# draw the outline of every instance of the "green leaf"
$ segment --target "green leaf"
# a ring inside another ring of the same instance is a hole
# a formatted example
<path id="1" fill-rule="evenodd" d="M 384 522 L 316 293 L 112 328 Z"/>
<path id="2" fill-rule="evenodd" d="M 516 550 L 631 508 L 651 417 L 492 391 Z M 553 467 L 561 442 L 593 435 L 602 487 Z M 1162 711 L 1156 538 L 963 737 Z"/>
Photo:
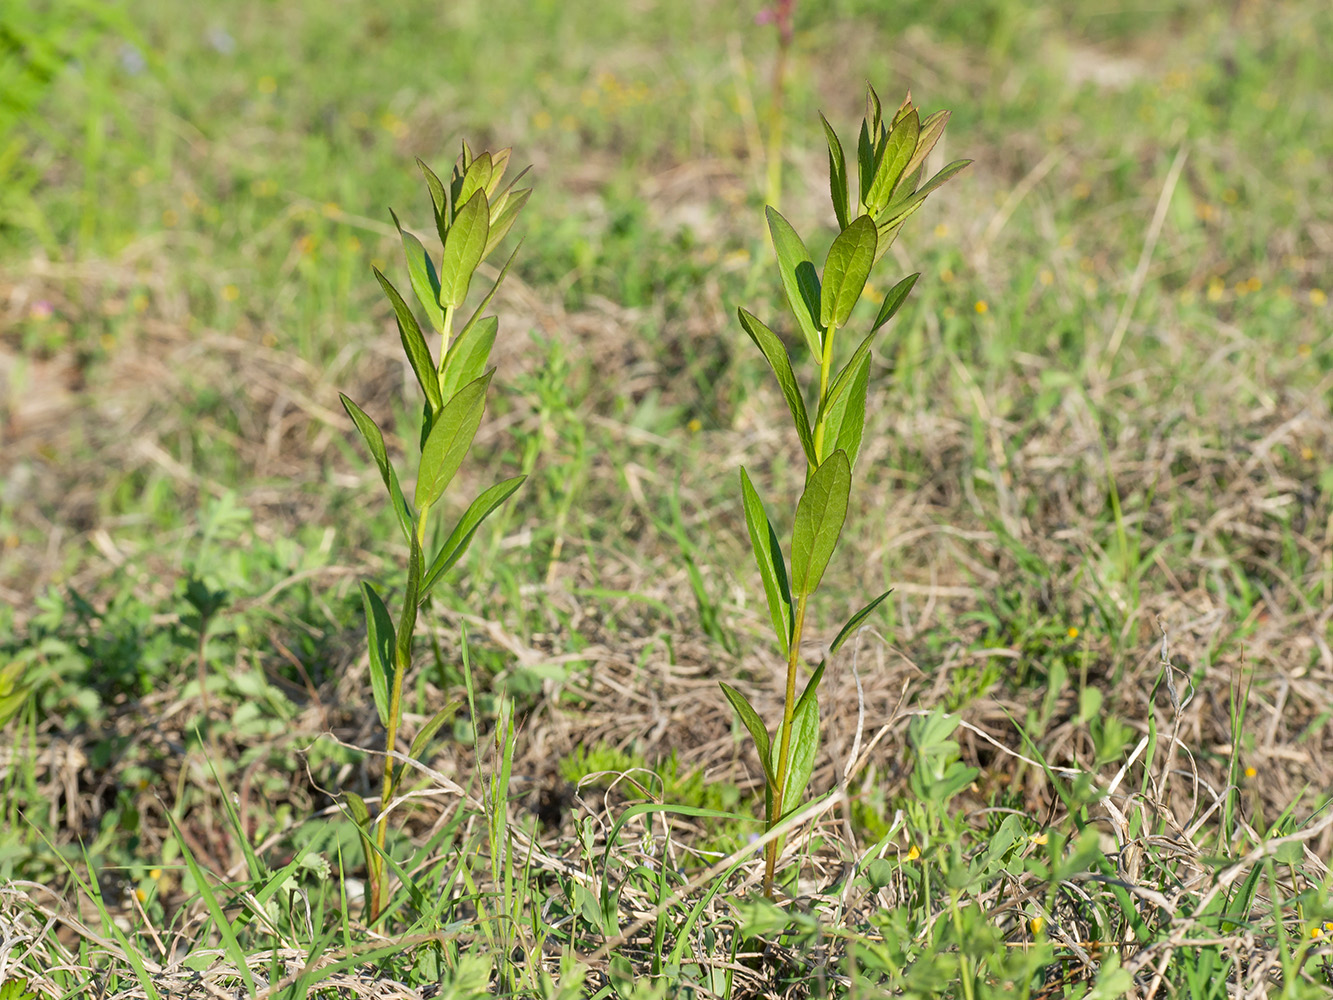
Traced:
<path id="1" fill-rule="evenodd" d="M 899 217 L 888 224 L 877 224 L 877 237 L 876 264 L 894 242 L 903 223 L 913 212 L 909 212 L 905 215 Z"/>
<path id="2" fill-rule="evenodd" d="M 382 433 L 372 419 L 346 395 L 340 393 L 340 399 L 371 453 L 379 469 L 404 535 L 410 538 L 413 534 L 414 518 L 408 507 L 393 466 L 389 462 Z"/>
<path id="3" fill-rule="evenodd" d="M 813 439 L 805 404 L 787 353 L 780 339 L 765 324 L 743 308 L 738 308 L 738 314 L 742 326 L 767 359 L 779 383 L 781 391 L 786 401 L 804 451 L 811 464 L 816 463 Z"/>
<path id="4" fill-rule="evenodd" d="M 398 323 L 402 345 L 420 385 L 433 412 L 438 411 L 442 403 L 440 387 L 430 350 L 413 313 L 396 289 L 376 267 L 373 272 L 393 306 Z"/>
<path id="5" fill-rule="evenodd" d="M 872 334 L 894 317 L 906 300 L 920 276 L 920 272 L 909 275 L 901 280 L 885 295 L 872 328 Z"/>
<path id="6" fill-rule="evenodd" d="M 494 485 L 481 493 L 467 509 L 441 548 L 424 579 L 419 594 L 419 600 L 423 600 L 438 581 L 465 553 L 481 523 L 522 485 L 527 476 L 517 476 Z"/>
<path id="7" fill-rule="evenodd" d="M 810 677 L 797 701 L 794 714 L 799 714 L 807 701 L 815 697 L 818 688 L 826 669 L 826 660 L 822 660 Z"/>
<path id="8" fill-rule="evenodd" d="M 475 192 L 487 189 L 491 182 L 494 168 L 492 158 L 489 153 L 484 152 L 468 164 L 459 193 L 457 200 L 457 204 L 465 204 Z"/>
<path id="9" fill-rule="evenodd" d="M 877 135 L 882 125 L 882 107 L 881 102 L 873 87 L 868 84 L 866 100 L 866 120 L 869 124 L 870 132 Z"/>
<path id="10" fill-rule="evenodd" d="M 874 260 L 877 238 L 875 224 L 869 215 L 861 215 L 841 232 L 829 249 L 824 268 L 820 321 L 825 328 L 844 326 L 863 290 Z"/>
<path id="11" fill-rule="evenodd" d="M 451 345 L 446 355 L 444 370 L 441 379 L 441 394 L 447 400 L 452 398 L 462 386 L 476 379 L 485 369 L 498 332 L 498 317 L 489 316 L 468 324 Z"/>
<path id="12" fill-rule="evenodd" d="M 508 233 L 531 194 L 531 188 L 515 192 L 507 201 L 491 223 L 489 233 L 482 256 L 482 260 L 489 256 Z"/>
<path id="13" fill-rule="evenodd" d="M 857 612 L 850 618 L 837 635 L 830 647 L 830 655 L 836 653 L 850 636 L 861 624 L 893 591 L 889 590 L 882 594 Z"/>
<path id="14" fill-rule="evenodd" d="M 762 580 L 774 630 L 783 656 L 788 657 L 793 626 L 792 601 L 785 560 L 778 538 L 766 514 L 761 499 L 754 488 L 744 468 L 741 468 L 741 479 L 744 512 L 753 550 Z"/>
<path id="15" fill-rule="evenodd" d="M 496 190 L 502 180 L 512 154 L 512 147 L 507 147 L 492 154 L 492 175 L 485 188 L 488 198 L 493 201 Z"/>
<path id="16" fill-rule="evenodd" d="M 382 725 L 388 727 L 390 676 L 394 668 L 394 650 L 396 638 L 391 616 L 380 597 L 369 583 L 363 581 L 361 585 L 365 618 L 367 626 L 371 683 L 374 701 Z"/>
<path id="17" fill-rule="evenodd" d="M 820 314 L 820 284 L 811 258 L 798 234 L 774 208 L 768 206 L 766 213 L 772 239 L 787 300 L 813 356 L 817 358 L 822 357 L 822 341 L 818 318 Z"/>
<path id="18" fill-rule="evenodd" d="M 492 286 L 475 310 L 459 334 L 456 341 L 467 337 L 472 328 L 479 320 L 493 299 L 504 280 L 522 244 L 521 240 L 502 268 Z M 444 369 L 446 373 L 446 382 L 448 381 L 447 374 L 450 368 L 448 354 L 452 353 L 454 345 L 451 345 L 450 352 L 446 353 Z"/>
<path id="19" fill-rule="evenodd" d="M 838 416 L 836 437 L 834 437 L 833 450 L 845 451 L 850 466 L 854 467 L 863 437 L 868 388 L 870 359 L 866 357 L 860 362 L 855 370 L 849 387 L 840 406 L 841 411 Z M 826 440 L 828 440 L 833 422 L 831 418 L 830 427 L 826 428 Z"/>
<path id="20" fill-rule="evenodd" d="M 951 114 L 948 110 L 940 110 L 929 116 L 921 123 L 912 156 L 905 166 L 902 175 L 904 179 L 908 178 L 923 166 L 926 158 L 942 136 Z M 894 194 L 895 198 L 899 191 L 899 186 L 895 186 Z"/>
<path id="21" fill-rule="evenodd" d="M 419 509 L 436 502 L 441 496 L 462 462 L 478 429 L 485 405 L 485 397 L 494 369 L 468 383 L 444 406 L 436 420 L 422 453 L 414 500 Z"/>
<path id="22" fill-rule="evenodd" d="M 413 289 L 417 299 L 426 313 L 435 331 L 443 330 L 443 310 L 439 304 L 440 283 L 432 259 L 419 239 L 413 234 L 404 230 L 396 214 L 390 208 L 390 213 L 398 230 L 408 265 Z"/>
<path id="23" fill-rule="evenodd" d="M 793 531 L 792 556 L 792 572 L 793 594 L 797 597 L 807 596 L 816 589 L 835 547 L 846 516 L 850 492 L 851 472 L 847 454 L 837 450 L 812 473 L 798 504 Z"/>
<path id="24" fill-rule="evenodd" d="M 829 168 L 831 197 L 840 230 L 846 229 L 850 220 L 849 191 L 845 156 L 839 139 L 829 122 L 821 113 L 820 117 L 826 134 L 829 156 Z"/>
<path id="25" fill-rule="evenodd" d="M 489 234 L 489 211 L 484 191 L 477 190 L 461 208 L 449 229 L 440 270 L 441 294 L 441 305 L 447 308 L 456 308 L 464 302 L 473 275 L 484 254 Z"/>
<path id="26" fill-rule="evenodd" d="M 441 242 L 444 242 L 448 227 L 449 217 L 449 203 L 447 190 L 439 178 L 424 161 L 417 157 L 416 162 L 426 181 L 432 199 L 433 209 Z"/>
<path id="27" fill-rule="evenodd" d="M 460 701 L 454 700 L 438 711 L 414 737 L 409 750 L 409 757 L 414 760 L 423 760 L 423 754 L 429 744 L 444 724 L 452 720 L 461 705 Z"/>
<path id="28" fill-rule="evenodd" d="M 947 165 L 924 185 L 900 201 L 896 201 L 883 211 L 879 221 L 881 227 L 895 223 L 904 218 L 918 207 L 932 191 L 939 187 L 954 175 L 970 164 L 972 160 L 957 160 Z"/>
<path id="29" fill-rule="evenodd" d="M 20 711 L 31 690 L 31 686 L 22 684 L 26 668 L 22 661 L 14 659 L 0 669 L 0 727 L 2 727 Z"/>
<path id="30" fill-rule="evenodd" d="M 768 786 L 776 787 L 771 756 L 771 741 L 767 729 L 759 715 L 743 694 L 724 682 L 719 682 L 724 693 L 742 723 L 750 733 L 756 744 Z"/>
<path id="31" fill-rule="evenodd" d="M 913 108 L 889 133 L 883 153 L 876 167 L 876 171 L 867 200 L 867 211 L 873 213 L 887 205 L 917 147 L 920 124 L 917 111 Z"/>
<path id="32" fill-rule="evenodd" d="M 875 152 L 870 133 L 867 119 L 863 121 L 858 141 L 858 164 L 860 204 L 866 205 L 871 184 L 874 176 Z"/>
<path id="33" fill-rule="evenodd" d="M 777 817 L 779 821 L 797 810 L 812 775 L 819 744 L 819 717 L 817 696 L 811 688 L 808 698 L 803 698 L 794 714 L 787 777 L 782 799 L 783 816 Z M 780 753 L 780 748 L 775 745 L 775 753 Z"/>

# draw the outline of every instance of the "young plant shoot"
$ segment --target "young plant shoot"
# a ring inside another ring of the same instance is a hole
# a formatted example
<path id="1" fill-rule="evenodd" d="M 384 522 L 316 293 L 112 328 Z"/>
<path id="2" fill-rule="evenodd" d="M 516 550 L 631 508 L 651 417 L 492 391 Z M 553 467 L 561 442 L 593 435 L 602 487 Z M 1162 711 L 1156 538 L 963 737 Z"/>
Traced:
<path id="1" fill-rule="evenodd" d="M 783 716 L 775 736 L 742 693 L 723 682 L 724 693 L 756 743 L 765 773 L 765 822 L 769 830 L 798 806 L 813 769 L 819 738 L 817 690 L 828 658 L 815 667 L 798 698 L 797 681 L 808 606 L 836 547 L 848 509 L 852 477 L 863 433 L 872 347 L 877 333 L 900 309 L 920 274 L 906 276 L 888 291 L 869 330 L 845 364 L 835 371 L 836 335 L 846 326 L 874 268 L 889 248 L 904 222 L 919 208 L 930 193 L 972 161 L 955 160 L 922 184 L 925 160 L 942 135 L 950 114 L 942 110 L 923 118 L 908 96 L 887 123 L 874 89 L 868 87 L 867 112 L 857 144 L 858 185 L 852 189 L 842 145 L 826 119 L 831 197 L 839 230 L 819 274 L 798 232 L 772 207 L 767 208 L 767 218 L 787 303 L 818 370 L 817 392 L 812 410 L 781 339 L 762 321 L 741 307 L 738 311 L 741 325 L 766 358 L 778 381 L 807 461 L 806 482 L 794 514 L 790 567 L 763 504 L 743 467 L 740 474 L 744 513 L 778 644 L 787 665 Z M 828 655 L 833 655 L 867 616 L 889 595 L 885 592 L 852 616 L 833 640 Z M 764 894 L 771 897 L 781 840 L 766 844 Z"/>
<path id="2" fill-rule="evenodd" d="M 374 421 L 345 394 L 340 398 L 376 463 L 408 548 L 407 582 L 396 626 L 381 596 L 368 582 L 362 584 L 373 698 L 387 737 L 379 812 L 373 823 L 365 801 L 348 792 L 349 808 L 360 825 L 370 884 L 369 917 L 373 922 L 388 905 L 386 864 L 387 810 L 399 787 L 405 768 L 394 761 L 402 710 L 402 685 L 412 666 L 412 641 L 419 607 L 468 547 L 481 522 L 516 491 L 525 477 L 519 476 L 494 484 L 474 499 L 446 537 L 435 529 L 445 492 L 462 463 L 479 427 L 494 368 L 487 367 L 498 326 L 497 317 L 484 315 L 514 258 L 512 254 L 479 304 L 455 334 L 458 311 L 464 304 L 475 273 L 509 232 L 531 191 L 513 187 L 527 170 L 501 189 L 511 150 L 473 154 L 465 141 L 447 185 L 419 160 L 432 200 L 436 227 L 444 250 L 438 261 L 393 215 L 406 257 L 413 295 L 429 322 L 429 330 L 440 337 L 438 360 L 412 307 L 378 268 L 374 272 L 395 313 L 403 349 L 424 395 L 415 488 L 410 504 L 388 455 L 383 435 Z M 418 760 L 457 706 L 443 708 L 415 735 L 408 756 Z"/>

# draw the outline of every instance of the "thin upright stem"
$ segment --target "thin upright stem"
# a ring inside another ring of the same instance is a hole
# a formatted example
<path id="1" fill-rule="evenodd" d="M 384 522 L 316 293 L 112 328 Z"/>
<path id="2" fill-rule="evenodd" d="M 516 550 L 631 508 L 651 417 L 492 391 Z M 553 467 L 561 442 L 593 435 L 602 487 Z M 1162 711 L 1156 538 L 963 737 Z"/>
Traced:
<path id="1" fill-rule="evenodd" d="M 455 307 L 446 306 L 444 310 L 442 329 L 442 340 L 438 366 L 439 375 L 444 375 L 445 361 L 450 344 Z"/>
<path id="2" fill-rule="evenodd" d="M 781 728 L 778 765 L 775 773 L 776 785 L 771 798 L 772 807 L 767 824 L 769 830 L 781 819 L 784 808 L 784 794 L 789 768 L 791 739 L 796 699 L 796 678 L 799 661 L 799 652 L 807 605 L 808 595 L 802 594 L 798 600 L 794 621 L 793 634 L 788 656 L 783 719 Z M 777 840 L 772 840 L 765 847 L 765 875 L 763 889 L 765 895 L 771 897 L 779 844 Z"/>

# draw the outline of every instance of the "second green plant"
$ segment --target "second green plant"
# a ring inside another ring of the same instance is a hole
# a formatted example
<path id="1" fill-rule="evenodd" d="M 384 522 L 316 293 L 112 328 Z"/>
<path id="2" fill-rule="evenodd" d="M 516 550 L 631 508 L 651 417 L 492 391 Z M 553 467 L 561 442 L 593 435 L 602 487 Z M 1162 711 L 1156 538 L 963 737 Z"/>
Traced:
<path id="1" fill-rule="evenodd" d="M 494 368 L 487 367 L 499 320 L 485 314 L 512 261 L 511 256 L 478 306 L 455 334 L 456 314 L 465 303 L 475 272 L 509 232 L 531 191 L 502 185 L 510 150 L 474 155 L 465 142 L 447 185 L 423 163 L 419 163 L 431 195 L 437 232 L 443 246 L 438 266 L 418 238 L 398 225 L 414 297 L 430 324 L 425 328 L 440 338 L 438 361 L 413 308 L 381 272 L 374 272 L 395 313 L 403 349 L 425 397 L 417 446 L 420 454 L 412 503 L 407 502 L 378 425 L 345 394 L 341 400 L 376 462 L 409 551 L 406 585 L 396 626 L 382 598 L 370 583 L 362 583 L 373 699 L 387 735 L 379 814 L 372 822 L 366 803 L 353 793 L 346 797 L 361 829 L 370 885 L 369 918 L 374 921 L 387 906 L 387 811 L 400 786 L 406 764 L 395 764 L 404 679 L 411 669 L 413 640 L 419 607 L 466 550 L 482 521 L 519 488 L 525 477 L 519 476 L 494 484 L 476 497 L 447 535 L 438 529 L 438 509 L 479 428 Z M 408 757 L 417 760 L 456 706 L 442 708 L 414 737 Z"/>
<path id="2" fill-rule="evenodd" d="M 920 275 L 907 275 L 887 292 L 868 331 L 844 365 L 835 368 L 837 334 L 848 324 L 873 269 L 891 245 L 903 223 L 921 206 L 928 194 L 972 161 L 955 160 L 922 184 L 925 160 L 943 133 L 950 112 L 939 111 L 923 119 L 909 96 L 887 121 L 875 91 L 870 87 L 856 151 L 857 186 L 853 189 L 843 148 L 833 128 L 824 120 L 829 156 L 830 189 L 839 231 L 819 272 L 796 230 L 771 206 L 766 214 L 787 303 L 817 369 L 811 409 L 782 340 L 758 318 L 742 308 L 739 321 L 774 371 L 807 461 L 805 484 L 794 513 L 790 566 L 760 498 L 743 467 L 740 473 L 744 512 L 775 633 L 786 667 L 783 716 L 774 734 L 743 694 L 724 682 L 723 691 L 757 746 L 765 777 L 765 819 L 770 830 L 796 808 L 811 777 L 819 741 L 818 687 L 828 660 L 818 663 L 798 697 L 797 683 L 808 608 L 838 542 L 847 513 L 853 473 L 864 430 L 872 347 L 878 331 L 896 314 Z M 830 656 L 887 596 L 885 592 L 852 616 L 830 645 Z M 781 840 L 766 844 L 764 893 L 771 896 Z"/>

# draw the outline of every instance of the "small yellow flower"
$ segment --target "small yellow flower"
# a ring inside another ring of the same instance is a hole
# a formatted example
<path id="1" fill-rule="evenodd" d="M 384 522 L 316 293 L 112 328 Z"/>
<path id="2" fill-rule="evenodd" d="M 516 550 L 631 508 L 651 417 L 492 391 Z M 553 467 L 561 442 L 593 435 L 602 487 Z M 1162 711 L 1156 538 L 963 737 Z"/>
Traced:
<path id="1" fill-rule="evenodd" d="M 240 294 L 238 286 L 234 284 L 226 284 L 221 291 L 221 296 L 225 302 L 233 302 L 237 300 Z"/>
<path id="2" fill-rule="evenodd" d="M 1324 937 L 1324 932 L 1322 928 L 1318 926 L 1315 926 L 1310 929 L 1310 935 L 1312 939 L 1318 939 Z"/>
<path id="3" fill-rule="evenodd" d="M 1312 461 L 1315 456 L 1314 450 L 1308 446 L 1303 446 L 1300 450 L 1301 458 L 1305 461 Z"/>
<path id="4" fill-rule="evenodd" d="M 1245 777 L 1251 779 L 1257 776 L 1257 769 L 1252 766 L 1247 766 L 1244 771 Z"/>
<path id="5" fill-rule="evenodd" d="M 143 904 L 147 899 L 147 893 L 141 888 L 135 888 L 134 893 L 135 897 L 140 904 Z"/>
<path id="6" fill-rule="evenodd" d="M 336 219 L 341 217 L 343 213 L 340 205 L 334 202 L 326 202 L 322 207 L 322 214 L 327 218 L 332 219 Z"/>
<path id="7" fill-rule="evenodd" d="M 1044 269 L 1039 272 L 1038 279 L 1043 286 L 1050 286 L 1054 281 L 1054 273 L 1049 269 Z"/>
<path id="8" fill-rule="evenodd" d="M 1045 846 L 1048 842 L 1048 835 L 1044 832 L 1042 833 L 1034 834 L 1030 836 L 1031 843 L 1038 846 Z"/>
<path id="9" fill-rule="evenodd" d="M 695 434 L 699 433 L 702 428 L 702 422 L 697 418 L 693 418 L 688 421 L 687 427 L 690 433 Z"/>
<path id="10" fill-rule="evenodd" d="M 1227 204 L 1235 204 L 1239 199 L 1239 192 L 1234 188 L 1226 188 L 1221 195 L 1221 200 Z"/>
<path id="11" fill-rule="evenodd" d="M 938 238 L 946 238 L 949 234 L 950 230 L 946 223 L 938 223 L 934 229 L 934 235 Z"/>
<path id="12" fill-rule="evenodd" d="M 163 873 L 160 868 L 155 868 L 150 870 L 148 874 L 150 879 L 156 881 L 161 879 Z"/>
<path id="13" fill-rule="evenodd" d="M 179 215 L 174 209 L 165 209 L 162 214 L 162 222 L 165 227 L 175 227 L 179 222 Z"/>
<path id="14" fill-rule="evenodd" d="M 1067 631 L 1068 638 L 1075 639 L 1079 637 L 1081 631 L 1076 627 L 1070 626 Z"/>
<path id="15" fill-rule="evenodd" d="M 1076 183 L 1072 191 L 1073 197 L 1078 200 L 1083 200 L 1087 198 L 1091 195 L 1092 191 L 1090 184 L 1085 181 L 1081 181 Z"/>
<path id="16" fill-rule="evenodd" d="M 553 123 L 553 119 L 550 113 L 544 109 L 536 112 L 532 118 L 532 126 L 539 131 L 543 131 L 549 129 Z"/>
<path id="17" fill-rule="evenodd" d="M 99 339 L 99 343 L 104 351 L 111 351 L 115 344 L 115 339 L 109 334 L 103 334 Z"/>
<path id="18" fill-rule="evenodd" d="M 1206 293 L 1207 301 L 1214 302 L 1218 302 L 1224 297 L 1226 285 L 1223 279 L 1219 277 L 1215 276 L 1209 281 Z"/>
<path id="19" fill-rule="evenodd" d="M 949 268 L 946 267 L 940 271 L 939 278 L 942 283 L 949 283 L 953 281 L 955 276 L 953 271 Z"/>
<path id="20" fill-rule="evenodd" d="M 266 75 L 259 78 L 257 82 L 257 90 L 262 94 L 269 95 L 274 93 L 277 88 L 277 83 L 275 78 L 270 75 Z"/>
<path id="21" fill-rule="evenodd" d="M 149 303 L 148 296 L 143 293 L 136 293 L 131 299 L 131 305 L 136 312 L 141 313 L 147 310 Z"/>
<path id="22" fill-rule="evenodd" d="M 983 314 L 987 313 L 989 308 L 988 303 L 984 300 L 977 300 L 974 305 L 975 312 L 979 314 Z"/>
<path id="23" fill-rule="evenodd" d="M 909 847 L 906 857 L 908 861 L 912 861 L 917 860 L 920 856 L 920 849 L 914 844 Z"/>
<path id="24" fill-rule="evenodd" d="M 1308 296 L 1309 302 L 1316 307 L 1322 307 L 1327 304 L 1328 299 L 1327 295 L 1322 289 L 1314 288 L 1309 291 Z"/>
<path id="25" fill-rule="evenodd" d="M 1029 924 L 1031 931 L 1034 935 L 1042 932 L 1045 926 L 1045 918 L 1041 916 L 1037 916 L 1030 919 Z"/>

